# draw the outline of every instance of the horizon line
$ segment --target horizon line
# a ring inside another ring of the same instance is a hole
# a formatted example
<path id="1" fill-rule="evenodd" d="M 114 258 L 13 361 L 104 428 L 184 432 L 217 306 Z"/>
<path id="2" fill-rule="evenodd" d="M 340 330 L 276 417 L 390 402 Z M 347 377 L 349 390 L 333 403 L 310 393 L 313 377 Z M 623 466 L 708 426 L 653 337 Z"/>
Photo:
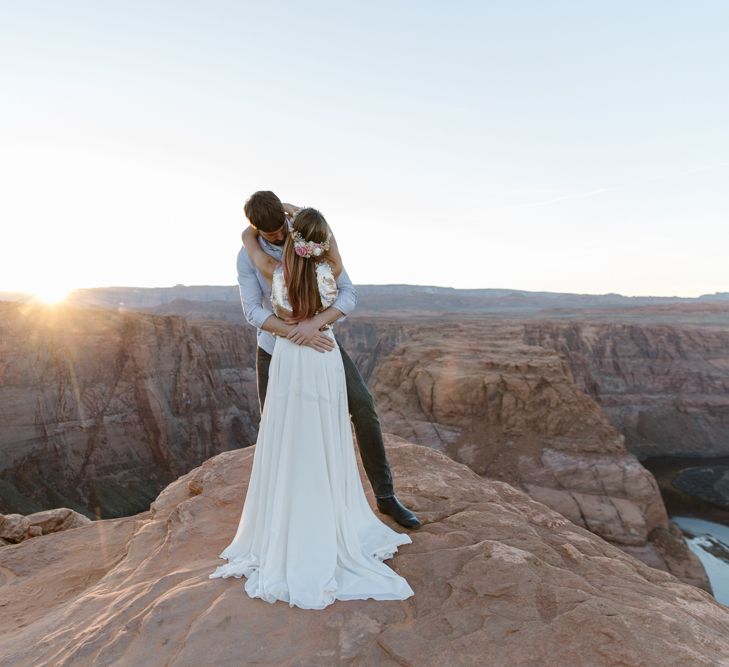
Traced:
<path id="1" fill-rule="evenodd" d="M 539 290 L 499 287 L 456 287 L 437 285 L 428 285 L 408 283 L 356 283 L 355 288 L 390 287 L 403 287 L 444 290 L 450 290 L 456 292 L 468 292 L 479 291 L 504 292 L 528 294 L 550 294 L 568 296 L 599 297 L 619 297 L 625 299 L 667 299 L 696 300 L 708 297 L 719 297 L 726 295 L 729 299 L 729 290 L 723 291 L 707 292 L 693 296 L 665 295 L 637 294 L 625 294 L 618 292 L 579 292 Z M 191 284 L 177 283 L 169 286 L 151 286 L 115 285 L 88 287 L 77 287 L 68 291 L 66 299 L 76 292 L 96 290 L 169 290 L 177 288 L 222 288 L 237 289 L 237 284 Z M 0 289 L 0 301 L 6 295 L 34 297 L 35 293 L 31 290 L 15 289 Z"/>

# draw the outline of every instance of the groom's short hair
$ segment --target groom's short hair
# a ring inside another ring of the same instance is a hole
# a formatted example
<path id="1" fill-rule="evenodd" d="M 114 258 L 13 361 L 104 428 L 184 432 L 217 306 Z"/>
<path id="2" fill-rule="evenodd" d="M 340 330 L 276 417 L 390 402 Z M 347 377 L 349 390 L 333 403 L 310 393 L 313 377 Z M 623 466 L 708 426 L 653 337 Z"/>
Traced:
<path id="1" fill-rule="evenodd" d="M 257 191 L 251 195 L 245 203 L 244 208 L 245 214 L 250 223 L 260 231 L 267 233 L 277 232 L 285 222 L 285 215 L 282 203 L 278 197 L 271 191 Z"/>

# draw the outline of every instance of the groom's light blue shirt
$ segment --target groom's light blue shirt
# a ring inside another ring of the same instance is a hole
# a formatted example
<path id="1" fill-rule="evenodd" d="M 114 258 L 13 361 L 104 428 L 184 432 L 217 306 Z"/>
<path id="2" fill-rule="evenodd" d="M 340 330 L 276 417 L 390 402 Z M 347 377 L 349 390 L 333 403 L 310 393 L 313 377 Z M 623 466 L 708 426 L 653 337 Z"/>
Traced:
<path id="1" fill-rule="evenodd" d="M 241 247 L 237 257 L 237 271 L 241 302 L 246 320 L 258 329 L 258 346 L 272 355 L 275 344 L 275 336 L 269 332 L 263 331 L 260 327 L 273 313 L 270 297 L 270 287 L 265 278 L 253 264 L 244 247 Z M 342 312 L 345 316 L 351 313 L 356 305 L 356 291 L 346 271 L 343 269 L 337 280 L 338 295 L 332 306 Z M 283 247 L 272 244 L 258 236 L 258 241 L 263 250 L 278 261 L 282 259 Z"/>

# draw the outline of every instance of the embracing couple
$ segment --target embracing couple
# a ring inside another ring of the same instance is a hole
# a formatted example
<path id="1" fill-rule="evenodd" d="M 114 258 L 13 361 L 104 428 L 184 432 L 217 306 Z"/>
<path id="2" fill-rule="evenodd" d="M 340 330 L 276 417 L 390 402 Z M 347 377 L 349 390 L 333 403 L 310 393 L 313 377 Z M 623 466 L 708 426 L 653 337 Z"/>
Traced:
<path id="1" fill-rule="evenodd" d="M 378 510 L 408 528 L 418 528 L 421 521 L 396 498 L 374 401 L 356 367 L 333 335 L 332 324 L 354 310 L 357 295 L 343 265 L 334 235 L 320 211 L 283 204 L 272 191 L 258 191 L 244 204 L 249 227 L 245 230 L 237 264 L 242 305 L 247 321 L 258 329 L 256 368 L 261 419 L 250 478 L 236 536 L 219 556 L 229 561 L 215 570 L 209 578 L 246 576 L 246 594 L 272 602 L 281 600 L 305 609 L 322 609 L 336 600 L 366 599 L 403 600 L 415 594 L 406 580 L 383 563 L 412 538 L 389 527 L 374 514 L 367 501 L 357 467 L 352 435 L 353 423 L 364 468 L 374 491 Z"/>

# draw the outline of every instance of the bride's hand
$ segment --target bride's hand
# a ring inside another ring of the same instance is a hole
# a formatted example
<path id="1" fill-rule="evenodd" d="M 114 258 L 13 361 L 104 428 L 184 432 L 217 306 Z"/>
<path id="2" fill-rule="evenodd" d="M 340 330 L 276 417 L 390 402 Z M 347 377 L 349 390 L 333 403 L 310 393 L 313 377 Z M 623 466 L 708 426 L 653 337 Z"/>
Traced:
<path id="1" fill-rule="evenodd" d="M 297 206 L 287 203 L 281 203 L 285 213 L 292 217 L 302 208 Z"/>
<path id="2" fill-rule="evenodd" d="M 310 319 L 299 322 L 292 330 L 286 338 L 299 345 L 305 345 L 316 349 L 321 352 L 328 351 L 334 348 L 334 342 L 331 337 L 323 333 L 319 329 L 319 324 L 314 319 Z"/>

